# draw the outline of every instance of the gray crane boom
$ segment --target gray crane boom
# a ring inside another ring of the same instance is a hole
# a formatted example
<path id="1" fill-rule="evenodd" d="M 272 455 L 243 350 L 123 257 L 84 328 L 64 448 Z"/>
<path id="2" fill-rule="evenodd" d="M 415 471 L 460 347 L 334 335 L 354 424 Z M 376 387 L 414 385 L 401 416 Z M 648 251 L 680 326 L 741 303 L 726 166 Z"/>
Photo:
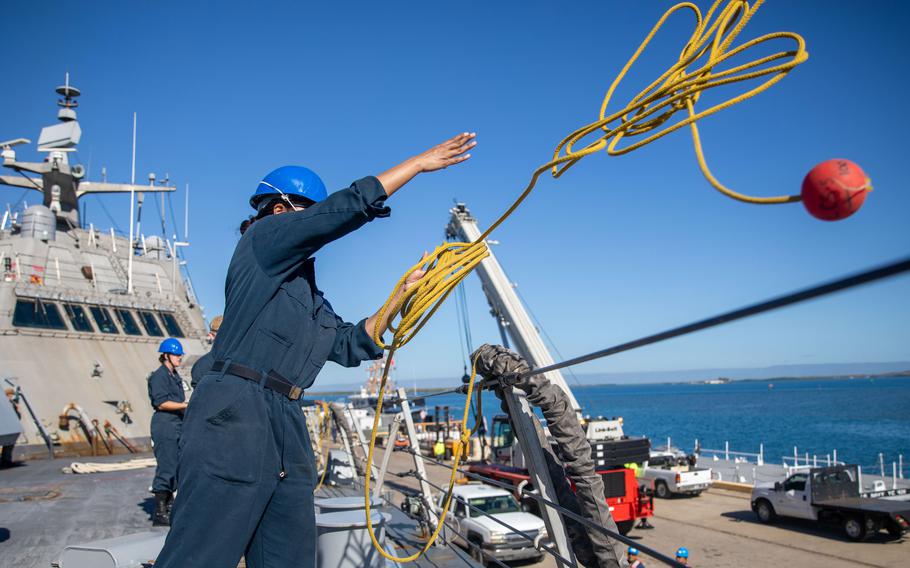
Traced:
<path id="1" fill-rule="evenodd" d="M 513 344 L 513 348 L 534 367 L 548 366 L 555 362 L 541 338 L 503 269 L 491 251 L 489 256 L 481 262 L 476 271 L 482 282 L 484 292 L 501 329 L 505 329 Z M 475 219 L 464 204 L 458 204 L 450 211 L 451 217 L 447 230 L 447 237 L 473 242 L 482 234 Z M 556 370 L 544 374 L 550 381 L 564 390 L 576 412 L 580 414 L 581 408 L 560 371 Z"/>

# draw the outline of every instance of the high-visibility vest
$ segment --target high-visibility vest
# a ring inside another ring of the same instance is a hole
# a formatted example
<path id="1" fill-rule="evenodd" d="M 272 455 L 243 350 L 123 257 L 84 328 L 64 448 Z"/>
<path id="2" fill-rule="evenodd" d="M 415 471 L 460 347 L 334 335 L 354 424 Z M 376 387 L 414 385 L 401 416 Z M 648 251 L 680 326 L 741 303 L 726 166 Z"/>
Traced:
<path id="1" fill-rule="evenodd" d="M 633 470 L 635 477 L 639 477 L 640 475 L 640 466 L 636 463 L 632 462 L 632 463 L 623 464 L 625 468 Z"/>

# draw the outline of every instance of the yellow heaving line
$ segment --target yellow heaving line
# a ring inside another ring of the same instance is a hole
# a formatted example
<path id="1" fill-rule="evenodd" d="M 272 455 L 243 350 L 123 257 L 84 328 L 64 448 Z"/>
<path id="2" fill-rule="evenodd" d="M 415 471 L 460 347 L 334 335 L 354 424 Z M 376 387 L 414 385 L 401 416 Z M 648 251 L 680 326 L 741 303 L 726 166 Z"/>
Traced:
<path id="1" fill-rule="evenodd" d="M 751 5 L 743 0 L 731 0 L 720 10 L 721 0 L 715 0 L 705 15 L 692 2 L 682 2 L 670 8 L 657 22 L 613 82 L 602 101 L 599 119 L 572 132 L 556 146 L 552 160 L 534 170 L 529 183 L 510 207 L 475 241 L 442 244 L 430 255 L 407 270 L 393 290 L 400 290 L 409 274 L 421 268 L 427 274 L 396 301 L 394 291 L 379 312 L 380 322 L 389 315 L 400 316 L 398 324 L 389 326 L 394 335 L 389 345 L 376 332 L 373 338 L 377 345 L 389 351 L 389 358 L 412 339 L 435 313 L 455 287 L 489 254 L 485 239 L 514 212 L 534 188 L 540 176 L 548 170 L 555 179 L 584 157 L 605 149 L 609 155 L 617 156 L 630 152 L 688 125 L 691 130 L 696 156 L 703 175 L 714 188 L 732 198 L 752 204 L 776 204 L 799 201 L 800 195 L 756 197 L 735 192 L 721 184 L 710 172 L 701 147 L 697 121 L 750 98 L 771 87 L 808 58 L 804 39 L 794 32 L 779 32 L 767 34 L 730 49 L 732 43 L 764 1 L 757 0 Z M 630 101 L 625 107 L 608 115 L 607 109 L 616 88 L 665 22 L 675 12 L 690 10 L 695 17 L 695 29 L 676 62 Z M 461 434 L 453 449 L 453 468 L 438 525 L 422 549 L 409 556 L 395 557 L 387 553 L 377 540 L 371 520 L 370 475 L 365 478 L 365 506 L 366 520 L 373 545 L 383 557 L 396 562 L 411 562 L 421 557 L 435 542 L 448 511 L 457 470 L 472 432 L 467 426 L 469 405 L 467 403 L 461 423 Z M 704 90 L 758 78 L 765 78 L 759 85 L 726 101 L 696 113 L 695 106 Z M 792 50 L 778 52 L 717 72 L 712 69 L 758 45 L 777 39 L 793 40 Z M 372 463 L 384 392 L 390 366 L 386 366 L 382 378 L 369 448 L 368 463 Z M 617 147 L 624 137 L 644 137 L 624 147 Z M 686 110 L 687 117 L 668 125 L 674 113 Z M 473 370 L 466 398 L 470 400 L 475 378 Z M 596 138 L 576 149 L 583 139 L 596 134 Z"/>

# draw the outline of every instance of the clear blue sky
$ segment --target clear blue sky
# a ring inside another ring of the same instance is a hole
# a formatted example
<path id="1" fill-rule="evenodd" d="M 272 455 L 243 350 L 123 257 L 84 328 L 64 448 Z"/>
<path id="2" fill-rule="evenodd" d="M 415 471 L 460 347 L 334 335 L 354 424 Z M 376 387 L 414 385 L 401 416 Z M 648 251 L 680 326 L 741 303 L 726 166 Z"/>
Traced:
<path id="1" fill-rule="evenodd" d="M 656 19 L 673 2 L 548 2 L 370 3 L 101 1 L 83 3 L 8 1 L 0 21 L 5 61 L 0 99 L 0 139 L 37 136 L 39 128 L 54 121 L 54 92 L 67 70 L 83 94 L 78 114 L 84 131 L 79 157 L 97 180 L 104 165 L 110 181 L 129 181 L 131 112 L 139 112 L 138 179 L 167 171 L 179 187 L 191 183 L 190 267 L 208 317 L 222 309 L 224 275 L 252 189 L 268 170 L 290 162 L 317 170 L 330 188 L 342 188 L 358 177 L 373 174 L 459 131 L 477 131 L 479 144 L 471 161 L 457 169 L 421 176 L 391 200 L 393 214 L 324 249 L 317 257 L 318 281 L 339 313 L 354 321 L 377 309 L 404 268 L 441 241 L 453 197 L 466 202 L 483 225 L 503 211 L 563 135 L 595 119 L 605 89 Z M 495 234 L 497 255 L 565 356 L 576 355 L 906 255 L 910 250 L 906 57 L 910 50 L 906 2 L 768 1 L 745 31 L 744 38 L 782 29 L 803 34 L 811 59 L 767 93 L 704 121 L 700 127 L 710 162 L 719 178 L 742 192 L 767 195 L 798 192 L 802 178 L 815 162 L 842 156 L 862 164 L 876 186 L 860 213 L 836 224 L 810 218 L 800 204 L 759 208 L 734 202 L 714 192 L 699 174 L 688 133 L 680 132 L 624 157 L 591 156 L 559 180 L 545 179 L 524 206 Z M 906 277 L 579 367 L 576 372 L 611 372 L 807 363 L 910 360 L 910 279 Z M 453 301 L 397 359 L 401 380 L 461 375 L 462 363 Z M 616 101 L 625 101 L 675 58 L 692 27 L 688 16 L 678 16 L 632 73 Z M 474 342 L 498 340 L 475 278 L 468 287 Z M 327 365 L 320 382 L 359 382 L 365 372 Z M 128 198 L 106 196 L 105 203 L 121 227 L 128 227 Z M 89 220 L 103 227 L 111 226 L 96 197 L 87 198 Z M 19 199 L 17 190 L 4 189 L 3 202 Z M 174 203 L 182 220 L 182 193 Z M 33 146 L 19 157 L 36 158 Z M 150 202 L 144 219 L 156 218 Z"/>

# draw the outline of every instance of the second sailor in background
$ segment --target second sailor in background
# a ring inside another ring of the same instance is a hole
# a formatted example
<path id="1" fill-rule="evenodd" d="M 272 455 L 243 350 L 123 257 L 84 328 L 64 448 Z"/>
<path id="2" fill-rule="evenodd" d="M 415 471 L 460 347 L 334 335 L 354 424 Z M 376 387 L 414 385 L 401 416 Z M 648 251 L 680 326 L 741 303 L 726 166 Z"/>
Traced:
<path id="1" fill-rule="evenodd" d="M 184 351 L 180 342 L 173 338 L 163 340 L 159 347 L 159 368 L 148 376 L 148 389 L 151 405 L 155 410 L 151 422 L 151 435 L 157 466 L 152 488 L 155 498 L 155 507 L 153 518 L 153 526 L 170 526 L 170 509 L 177 483 L 178 445 L 181 433 L 184 413 L 187 406 L 185 393 L 182 380 L 176 370 L 181 364 Z"/>

